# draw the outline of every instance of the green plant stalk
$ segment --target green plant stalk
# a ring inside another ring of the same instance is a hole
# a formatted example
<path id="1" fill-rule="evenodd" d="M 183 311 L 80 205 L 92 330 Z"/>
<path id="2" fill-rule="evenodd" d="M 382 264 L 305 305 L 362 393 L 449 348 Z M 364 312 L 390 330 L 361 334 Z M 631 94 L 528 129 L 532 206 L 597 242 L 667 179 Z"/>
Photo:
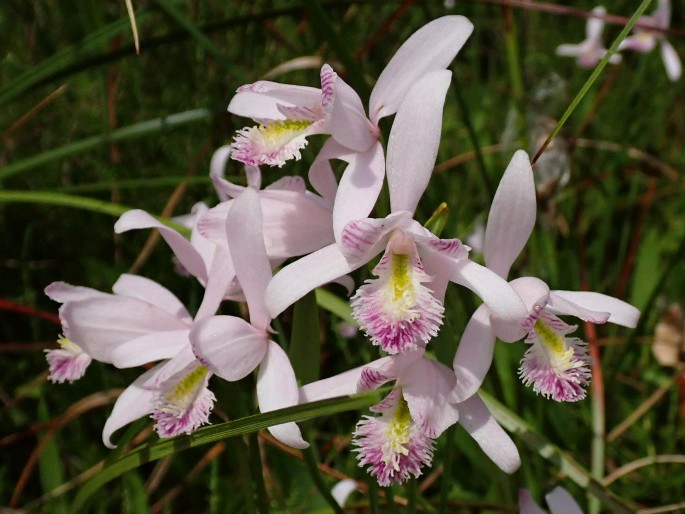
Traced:
<path id="1" fill-rule="evenodd" d="M 597 387 L 592 390 L 591 400 L 592 420 L 591 468 L 592 475 L 599 483 L 603 480 L 605 472 L 605 436 L 606 428 L 605 405 L 605 400 L 603 387 Z M 599 514 L 601 507 L 599 499 L 594 496 L 589 498 L 588 510 L 590 514 Z"/>
<path id="2" fill-rule="evenodd" d="M 255 487 L 255 495 L 257 499 L 257 507 L 259 514 L 268 514 L 270 510 L 269 499 L 266 489 L 262 467 L 261 451 L 260 449 L 257 432 L 251 432 L 248 437 L 249 442 L 250 468 L 250 472 L 252 476 L 252 481 Z"/>
<path id="3" fill-rule="evenodd" d="M 311 444 L 308 448 L 303 450 L 303 458 L 311 478 L 316 488 L 321 495 L 331 508 L 335 514 L 344 514 L 343 508 L 338 504 L 324 480 L 318 467 L 319 457 L 318 453 L 312 441 L 308 428 L 303 426 L 302 429 L 305 434 L 305 438 Z"/>
<path id="4" fill-rule="evenodd" d="M 302 384 L 307 384 L 315 381 L 319 378 L 321 349 L 319 329 L 319 320 L 316 296 L 315 292 L 310 292 L 294 304 L 292 328 L 288 354 L 296 376 Z"/>
<path id="5" fill-rule="evenodd" d="M 527 446 L 559 469 L 561 473 L 567 476 L 578 485 L 597 498 L 613 513 L 626 514 L 634 513 L 638 508 L 633 503 L 619 498 L 600 482 L 593 478 L 589 472 L 575 460 L 549 441 L 541 434 L 537 432 L 526 422 L 482 390 L 479 394 L 496 420 L 505 428 L 519 437 L 522 442 Z"/>
<path id="6" fill-rule="evenodd" d="M 511 87 L 517 103 L 523 99 L 524 92 L 523 83 L 522 72 L 520 64 L 520 54 L 519 50 L 517 29 L 514 17 L 513 10 L 509 5 L 502 8 L 505 9 L 505 39 L 507 59 L 508 70 L 511 83 Z"/>
<path id="7" fill-rule="evenodd" d="M 89 137 L 68 144 L 10 164 L 0 169 L 0 181 L 25 171 L 70 155 L 76 154 L 98 146 L 161 131 L 167 128 L 209 119 L 213 113 L 207 109 L 195 109 L 138 123 L 107 133 Z"/>
<path id="8" fill-rule="evenodd" d="M 120 216 L 133 208 L 130 207 L 95 199 L 46 191 L 26 191 L 0 190 L 0 205 L 4 202 L 9 203 L 27 203 L 53 205 L 63 207 L 69 207 L 115 216 Z M 157 220 L 163 223 L 186 237 L 190 237 L 190 230 L 186 227 L 163 217 L 155 216 Z"/>
<path id="9" fill-rule="evenodd" d="M 620 44 L 627 36 L 642 15 L 650 5 L 652 0 L 643 0 L 642 2 L 629 21 L 612 44 L 605 55 L 597 65 L 588 79 L 573 100 L 532 160 L 533 166 L 551 142 L 580 103 L 613 55 L 615 54 Z"/>
<path id="10" fill-rule="evenodd" d="M 344 321 L 357 326 L 357 322 L 352 315 L 352 310 L 348 301 L 346 301 L 324 289 L 319 288 L 315 290 L 316 301 L 319 306 L 337 316 Z"/>

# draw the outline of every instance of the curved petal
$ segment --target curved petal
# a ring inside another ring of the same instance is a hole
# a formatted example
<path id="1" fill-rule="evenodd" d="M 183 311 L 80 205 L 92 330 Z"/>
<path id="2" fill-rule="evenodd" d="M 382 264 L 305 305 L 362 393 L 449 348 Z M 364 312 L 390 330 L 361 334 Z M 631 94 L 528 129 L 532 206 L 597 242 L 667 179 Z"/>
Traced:
<path id="1" fill-rule="evenodd" d="M 229 161 L 232 150 L 232 145 L 224 145 L 215 150 L 210 161 L 210 178 L 214 185 L 221 202 L 227 200 L 229 196 L 222 186 L 225 184 L 230 188 L 233 184 L 224 179 L 226 163 Z"/>
<path id="2" fill-rule="evenodd" d="M 147 278 L 141 276 L 129 274 L 122 274 L 112 287 L 113 292 L 118 295 L 135 298 L 159 307 L 163 309 L 176 318 L 192 324 L 192 318 L 184 306 L 172 292 L 156 282 Z"/>
<path id="3" fill-rule="evenodd" d="M 459 404 L 460 414 L 459 422 L 474 439 L 489 458 L 501 469 L 507 473 L 511 474 L 519 468 L 521 463 L 518 451 L 512 440 L 500 426 L 479 397 L 475 395 Z"/>
<path id="4" fill-rule="evenodd" d="M 258 193 L 251 188 L 247 188 L 235 201 L 227 216 L 226 227 L 229 248 L 238 280 L 245 296 L 249 308 L 251 325 L 265 332 L 271 320 L 264 305 L 264 294 L 268 283 L 272 276 L 271 270 L 264 242 L 262 213 Z"/>
<path id="5" fill-rule="evenodd" d="M 278 106 L 286 107 L 313 106 L 321 105 L 321 89 L 304 86 L 284 84 L 268 81 L 258 81 L 252 84 L 241 86 L 231 100 L 228 107 L 228 111 L 234 114 L 255 119 L 268 119 L 272 120 L 285 118 Z"/>
<path id="6" fill-rule="evenodd" d="M 287 308 L 313 289 L 349 273 L 360 267 L 362 263 L 355 266 L 350 265 L 339 249 L 337 244 L 332 244 L 299 259 L 280 270 L 272 279 L 267 287 L 265 295 L 267 311 L 273 320 Z"/>
<path id="7" fill-rule="evenodd" d="M 459 420 L 459 412 L 456 405 L 449 403 L 448 398 L 456 383 L 454 374 L 445 366 L 433 360 L 423 358 L 417 360 L 405 370 L 398 382 L 409 408 L 412 417 L 415 422 L 428 437 L 437 438 L 441 433 Z"/>
<path id="8" fill-rule="evenodd" d="M 545 510 L 541 509 L 533 499 L 530 493 L 525 489 L 520 489 L 519 494 L 519 504 L 520 514 L 547 514 Z"/>
<path id="9" fill-rule="evenodd" d="M 267 337 L 264 331 L 258 330 L 240 318 L 229 316 L 215 316 L 196 323 L 189 335 L 193 352 L 199 361 L 213 373 L 229 381 L 236 381 L 248 375 L 260 364 L 267 350 Z"/>
<path id="10" fill-rule="evenodd" d="M 260 366 L 257 381 L 257 397 L 261 413 L 297 405 L 299 401 L 299 395 L 296 377 L 290 362 L 284 351 L 274 342 L 269 340 L 264 358 Z M 303 440 L 299 427 L 293 422 L 268 427 L 269 432 L 282 442 L 292 447 L 301 449 L 308 448 L 309 444 Z"/>
<path id="11" fill-rule="evenodd" d="M 549 493 L 545 497 L 548 506 L 553 514 L 583 514 L 583 513 L 579 506 L 567 490 L 560 486 L 557 486 Z"/>
<path id="12" fill-rule="evenodd" d="M 201 282 L 206 283 L 207 277 L 207 272 L 204 261 L 201 256 L 188 240 L 172 229 L 161 223 L 145 211 L 134 209 L 123 214 L 114 225 L 114 229 L 116 233 L 122 233 L 134 229 L 153 228 L 157 228 L 180 262 L 188 272 L 200 280 Z"/>
<path id="13" fill-rule="evenodd" d="M 587 20 L 586 29 L 586 35 L 587 39 L 595 41 L 600 41 L 604 25 L 604 18 L 606 15 L 606 9 L 602 6 L 596 6 L 592 11 L 593 17 Z"/>
<path id="14" fill-rule="evenodd" d="M 367 118 L 362 102 L 357 93 L 339 77 L 336 78 L 334 89 L 333 101 L 330 107 L 330 113 L 327 120 L 332 137 L 342 145 L 357 152 L 364 152 L 376 141 L 378 133 L 374 134 L 374 127 Z"/>
<path id="15" fill-rule="evenodd" d="M 523 150 L 518 150 L 512 158 L 503 175 L 492 203 L 486 227 L 483 253 L 486 266 L 503 278 L 507 277 L 512 264 L 525 245 L 535 225 L 536 213 L 536 195 L 532 169 L 528 155 Z"/>
<path id="16" fill-rule="evenodd" d="M 551 292 L 547 309 L 556 314 L 575 316 L 585 321 L 590 321 L 594 323 L 602 323 L 606 321 L 634 329 L 637 324 L 640 314 L 639 310 L 626 302 L 610 296 L 595 292 L 555 290 Z"/>
<path id="17" fill-rule="evenodd" d="M 183 329 L 185 330 L 166 331 L 162 331 L 144 335 L 131 339 L 113 347 L 109 356 L 112 364 L 118 368 L 125 368 L 139 366 L 147 363 L 171 358 L 178 354 L 181 349 L 189 344 L 189 335 L 190 328 Z"/>
<path id="18" fill-rule="evenodd" d="M 464 331 L 455 355 L 453 365 L 456 381 L 456 385 L 452 392 L 451 400 L 457 402 L 462 402 L 475 394 L 483 382 L 485 376 L 491 365 L 494 351 L 495 335 L 490 322 L 490 314 L 487 306 L 481 305 L 471 317 Z"/>
<path id="19" fill-rule="evenodd" d="M 153 399 L 156 391 L 144 387 L 145 383 L 154 377 L 165 363 L 163 363 L 145 372 L 126 388 L 118 398 L 103 428 L 102 439 L 105 446 L 112 449 L 117 447 L 111 441 L 111 437 L 114 432 L 120 428 L 138 419 L 151 413 L 153 409 Z"/>
<path id="20" fill-rule="evenodd" d="M 338 185 L 336 178 L 329 161 L 333 159 L 338 159 L 343 155 L 349 154 L 349 150 L 332 138 L 329 138 L 324 144 L 308 171 L 308 175 L 309 181 L 314 189 L 324 198 L 333 203 L 337 190 Z"/>
<path id="21" fill-rule="evenodd" d="M 358 380 L 356 392 L 363 392 L 373 390 L 390 381 L 395 380 L 403 376 L 406 370 L 411 367 L 414 363 L 422 360 L 424 353 L 424 349 L 405 352 L 382 358 L 363 366 Z"/>
<path id="22" fill-rule="evenodd" d="M 306 186 L 305 182 L 303 178 L 298 176 L 285 176 L 278 179 L 266 187 L 265 190 L 275 190 L 290 191 L 297 192 L 303 194 L 306 192 Z M 254 187 L 255 189 L 259 189 L 258 187 Z"/>
<path id="23" fill-rule="evenodd" d="M 62 281 L 58 281 L 50 284 L 44 289 L 44 293 L 52 300 L 61 303 L 65 303 L 71 301 L 75 301 L 86 300 L 92 298 L 105 297 L 109 297 L 112 295 L 88 287 L 80 286 L 75 286 Z"/>
<path id="24" fill-rule="evenodd" d="M 521 277 L 510 282 L 510 284 L 525 306 L 527 313 L 525 317 L 517 320 L 504 320 L 500 318 L 495 314 L 491 315 L 490 321 L 495 333 L 497 337 L 506 342 L 513 342 L 522 339 L 532 328 L 533 323 L 536 321 L 542 310 L 547 304 L 549 300 L 550 292 L 547 284 L 534 277 Z"/>
<path id="25" fill-rule="evenodd" d="M 682 72 L 682 66 L 680 58 L 671 44 L 664 39 L 661 43 L 660 50 L 667 74 L 671 81 L 676 81 L 680 79 Z"/>
<path id="26" fill-rule="evenodd" d="M 477 294 L 497 317 L 506 322 L 513 323 L 518 323 L 526 317 L 528 313 L 522 301 L 510 285 L 501 277 L 489 269 L 467 259 L 455 261 L 455 271 L 452 276 L 452 281 L 469 288 Z"/>
<path id="27" fill-rule="evenodd" d="M 575 57 L 581 54 L 583 50 L 583 46 L 576 44 L 563 44 L 556 47 L 556 55 L 563 56 Z"/>
<path id="28" fill-rule="evenodd" d="M 362 153 L 352 153 L 338 157 L 350 163 L 345 169 L 338 185 L 333 210 L 333 229 L 336 241 L 340 241 L 340 236 L 345 225 L 351 221 L 367 217 L 373 209 L 380 193 L 384 177 L 384 155 L 382 145 L 377 141 L 366 151 Z"/>
<path id="29" fill-rule="evenodd" d="M 392 126 L 388 142 L 387 167 L 387 176 L 390 198 L 391 212 L 406 211 L 414 213 L 420 198 L 423 194 L 430 179 L 437 155 L 440 142 L 443 109 L 446 93 L 450 84 L 451 72 L 446 70 L 430 72 L 418 80 L 408 91 L 400 106 Z"/>
<path id="30" fill-rule="evenodd" d="M 359 381 L 366 366 L 361 366 L 329 378 L 319 380 L 300 387 L 299 392 L 299 403 L 305 403 L 342 396 L 347 396 L 356 394 Z"/>
<path id="31" fill-rule="evenodd" d="M 397 228 L 403 228 L 411 222 L 411 212 L 398 212 L 381 219 L 369 218 L 352 221 L 345 226 L 340 238 L 340 250 L 347 259 L 358 267 L 366 263 L 383 250 L 387 244 L 387 235 Z"/>
<path id="32" fill-rule="evenodd" d="M 235 298 L 243 290 L 235 291 L 234 283 L 236 278 L 236 273 L 230 253 L 226 248 L 216 246 L 215 251 L 207 281 L 203 298 L 195 316 L 195 321 L 199 321 L 215 314 L 225 296 L 229 296 Z"/>
<path id="33" fill-rule="evenodd" d="M 340 507 L 344 507 L 348 497 L 356 490 L 358 486 L 356 481 L 352 479 L 345 479 L 337 483 L 331 490 L 331 494 Z"/>
<path id="34" fill-rule="evenodd" d="M 464 16 L 444 16 L 428 23 L 412 34 L 398 50 L 380 75 L 370 97 L 369 117 L 375 126 L 380 118 L 395 113 L 410 87 L 420 78 L 432 71 L 446 69 L 473 31 L 473 24 Z"/>

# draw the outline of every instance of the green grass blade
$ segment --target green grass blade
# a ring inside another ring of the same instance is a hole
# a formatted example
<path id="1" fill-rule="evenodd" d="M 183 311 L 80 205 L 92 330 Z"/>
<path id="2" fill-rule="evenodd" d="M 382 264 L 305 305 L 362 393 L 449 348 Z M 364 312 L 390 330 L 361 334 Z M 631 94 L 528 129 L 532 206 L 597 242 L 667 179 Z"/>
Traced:
<path id="1" fill-rule="evenodd" d="M 292 329 L 288 354 L 296 376 L 302 384 L 308 384 L 319 379 L 321 349 L 318 310 L 315 292 L 310 292 L 297 302 L 294 307 Z"/>
<path id="2" fill-rule="evenodd" d="M 8 165 L 0 169 L 0 181 L 25 171 L 67 156 L 82 152 L 100 145 L 109 144 L 118 141 L 159 132 L 165 129 L 208 119 L 212 116 L 212 112 L 207 109 L 196 109 L 189 111 L 183 112 L 142 122 L 107 133 L 89 137 L 39 154 Z"/>
<path id="3" fill-rule="evenodd" d="M 344 321 L 356 326 L 357 322 L 352 315 L 352 310 L 348 302 L 333 294 L 326 290 L 320 288 L 315 291 L 317 304 L 322 308 L 334 314 Z"/>

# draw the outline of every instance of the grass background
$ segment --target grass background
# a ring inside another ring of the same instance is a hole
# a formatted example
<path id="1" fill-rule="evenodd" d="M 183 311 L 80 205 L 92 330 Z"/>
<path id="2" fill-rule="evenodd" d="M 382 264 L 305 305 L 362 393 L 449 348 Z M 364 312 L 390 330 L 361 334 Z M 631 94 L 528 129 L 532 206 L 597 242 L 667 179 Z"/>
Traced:
<path id="1" fill-rule="evenodd" d="M 451 208 L 443 236 L 466 238 L 486 215 L 493 191 L 514 149 L 526 148 L 532 155 L 591 73 L 554 54 L 556 45 L 583 39 L 585 20 L 560 6 L 520 8 L 520 2 L 457 1 L 453 8 L 438 2 L 299 2 L 166 0 L 134 1 L 142 51 L 136 55 L 125 3 L 57 0 L 6 0 L 0 7 L 0 458 L 0 505 L 35 512 L 71 512 L 80 486 L 77 477 L 103 460 L 118 457 L 102 446 L 99 435 L 117 391 L 135 379 L 140 370 L 119 370 L 93 363 L 85 378 L 71 385 L 49 385 L 42 349 L 52 348 L 60 327 L 53 322 L 57 307 L 41 291 L 56 279 L 105 290 L 135 263 L 137 272 L 169 287 L 193 312 L 202 296 L 201 286 L 174 274 L 167 246 L 157 243 L 139 260 L 150 233 L 112 234 L 115 213 L 131 206 L 166 215 L 186 213 L 196 201 L 218 202 L 207 177 L 210 154 L 247 121 L 227 114 L 226 106 L 237 86 L 259 79 L 294 57 L 311 57 L 312 66 L 275 75 L 272 80 L 316 86 L 320 62 L 330 62 L 366 99 L 373 82 L 399 45 L 425 22 L 445 14 L 461 13 L 472 20 L 476 30 L 451 67 L 455 78 L 447 99 L 438 168 L 416 216 L 423 222 L 443 200 Z M 438 441 L 434 465 L 419 480 L 380 494 L 357 466 L 349 448 L 350 432 L 364 409 L 306 422 L 323 466 L 317 471 L 261 433 L 229 438 L 141 465 L 99 489 L 83 509 L 95 512 L 326 512 L 332 510 L 315 485 L 331 487 L 344 475 L 357 479 L 371 492 L 353 495 L 348 511 L 392 511 L 391 495 L 402 512 L 515 512 L 519 486 L 529 488 L 538 500 L 555 485 L 564 484 L 585 509 L 587 484 L 578 486 L 562 464 L 529 447 L 530 433 L 545 438 L 601 480 L 617 470 L 627 472 L 608 486 L 614 495 L 647 512 L 683 510 L 685 451 L 681 368 L 661 366 L 650 352 L 656 326 L 671 304 L 684 301 L 685 205 L 682 169 L 685 162 L 685 87 L 668 81 L 657 51 L 650 54 L 626 54 L 622 65 L 605 69 L 546 154 L 569 168 L 569 183 L 540 187 L 538 226 L 513 272 L 541 277 L 555 289 L 588 289 L 622 297 L 644 311 L 636 331 L 607 326 L 578 329 L 599 352 L 606 400 L 559 405 L 536 396 L 519 383 L 515 373 L 525 345 L 500 345 L 485 390 L 528 423 L 528 436 L 515 436 L 524 462 L 520 471 L 508 477 L 487 460 L 461 428 L 454 427 Z M 322 345 L 321 376 L 328 376 L 377 357 L 361 336 L 347 341 L 337 334 L 341 319 L 322 313 L 318 319 Z M 453 286 L 447 293 L 447 323 L 433 347 L 437 357 L 449 364 L 460 334 L 476 303 L 468 293 Z M 212 383 L 219 400 L 214 423 L 255 413 L 251 379 L 235 384 Z M 301 162 L 265 172 L 267 181 L 288 174 L 304 174 L 321 141 L 313 138 Z M 674 1 L 672 45 L 684 57 L 682 6 Z M 145 419 L 120 436 L 137 444 L 156 440 Z M 604 3 L 610 13 L 630 18 L 635 2 L 613 0 Z M 67 207 L 56 193 L 100 201 L 94 208 Z M 287 314 L 278 328 L 286 345 L 293 319 Z M 604 37 L 608 47 L 622 27 L 607 24 Z M 74 486 L 53 498 L 40 498 L 64 484 Z M 587 13 L 594 4 L 579 0 L 573 7 Z M 593 438 L 604 418 L 608 437 Z M 233 163 L 227 173 L 238 176 L 241 168 Z M 541 162 L 535 174 L 546 175 Z"/>

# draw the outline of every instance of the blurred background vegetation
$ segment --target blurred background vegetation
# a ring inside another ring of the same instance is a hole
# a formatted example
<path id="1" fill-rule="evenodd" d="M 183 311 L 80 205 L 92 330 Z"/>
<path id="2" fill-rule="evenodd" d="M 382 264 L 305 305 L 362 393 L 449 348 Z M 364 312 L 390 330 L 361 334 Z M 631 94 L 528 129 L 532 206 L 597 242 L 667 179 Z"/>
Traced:
<path id="1" fill-rule="evenodd" d="M 229 115 L 225 109 L 236 87 L 262 78 L 317 87 L 319 66 L 327 61 L 367 98 L 373 82 L 399 45 L 425 22 L 448 13 L 466 15 L 476 30 L 451 67 L 454 77 L 445 108 L 443 135 L 435 176 L 419 207 L 418 219 L 424 222 L 442 201 L 451 212 L 443 236 L 467 239 L 485 219 L 494 190 L 514 149 L 526 148 L 532 156 L 590 74 L 571 59 L 555 56 L 556 45 L 582 41 L 591 1 L 577 1 L 572 7 L 515 1 L 341 1 L 133 0 L 141 48 L 137 56 L 124 1 L 6 0 L 0 5 L 0 461 L 0 505 L 35 512 L 69 512 L 83 472 L 116 455 L 101 445 L 100 432 L 118 391 L 138 376 L 140 370 L 118 370 L 94 362 L 85 378 L 71 385 L 50 385 L 42 350 L 55 347 L 57 306 L 42 294 L 46 285 L 58 280 L 108 291 L 119 275 L 132 269 L 169 287 L 193 312 L 203 293 L 199 284 L 175 274 L 169 249 L 147 232 L 113 235 L 115 216 L 132 206 L 168 216 L 187 213 L 195 202 L 218 203 L 207 175 L 211 153 L 250 121 Z M 500 345 L 485 390 L 529 423 L 531 431 L 563 449 L 622 499 L 650 512 L 682 511 L 685 486 L 685 381 L 682 374 L 683 305 L 685 301 L 685 193 L 682 170 L 685 162 L 685 82 L 670 83 L 657 52 L 625 55 L 621 65 L 607 67 L 535 168 L 539 186 L 539 225 L 513 272 L 540 277 L 556 289 L 593 290 L 621 297 L 644 311 L 636 331 L 606 326 L 578 330 L 598 351 L 606 400 L 561 405 L 539 398 L 521 385 L 515 373 L 525 345 Z M 529 488 L 536 498 L 561 483 L 586 507 L 585 489 L 569 480 L 560 466 L 533 449 L 525 437 L 515 438 L 524 464 L 511 478 L 497 469 L 458 426 L 439 439 L 434 464 L 419 480 L 379 495 L 349 452 L 350 433 L 363 410 L 308 422 L 322 464 L 319 477 L 302 462 L 299 452 L 287 452 L 265 434 L 236 437 L 169 456 L 131 471 L 104 487 L 87 507 L 94 512 L 330 512 L 314 483 L 321 478 L 328 489 L 343 477 L 355 477 L 370 494 L 354 493 L 348 511 L 394 511 L 385 501 L 394 498 L 401 509 L 435 512 L 515 512 L 519 487 Z M 378 353 L 360 336 L 347 340 L 340 335 L 341 319 L 320 314 L 323 377 L 375 359 Z M 446 324 L 433 347 L 438 359 L 450 364 L 461 332 L 476 303 L 470 295 L 456 287 L 448 290 Z M 216 384 L 217 406 L 214 423 L 256 412 L 249 378 L 238 384 Z M 300 162 L 264 172 L 268 182 L 284 173 L 304 175 L 321 141 L 313 137 Z M 674 1 L 671 42 L 685 59 L 685 10 Z M 156 439 L 143 419 L 122 437 L 135 443 Z M 607 12 L 629 18 L 638 4 L 627 0 L 606 0 Z M 604 28 L 607 47 L 622 27 L 611 23 Z M 240 181 L 241 167 L 233 162 L 226 171 Z M 288 335 L 291 318 L 283 317 L 278 332 Z"/>

